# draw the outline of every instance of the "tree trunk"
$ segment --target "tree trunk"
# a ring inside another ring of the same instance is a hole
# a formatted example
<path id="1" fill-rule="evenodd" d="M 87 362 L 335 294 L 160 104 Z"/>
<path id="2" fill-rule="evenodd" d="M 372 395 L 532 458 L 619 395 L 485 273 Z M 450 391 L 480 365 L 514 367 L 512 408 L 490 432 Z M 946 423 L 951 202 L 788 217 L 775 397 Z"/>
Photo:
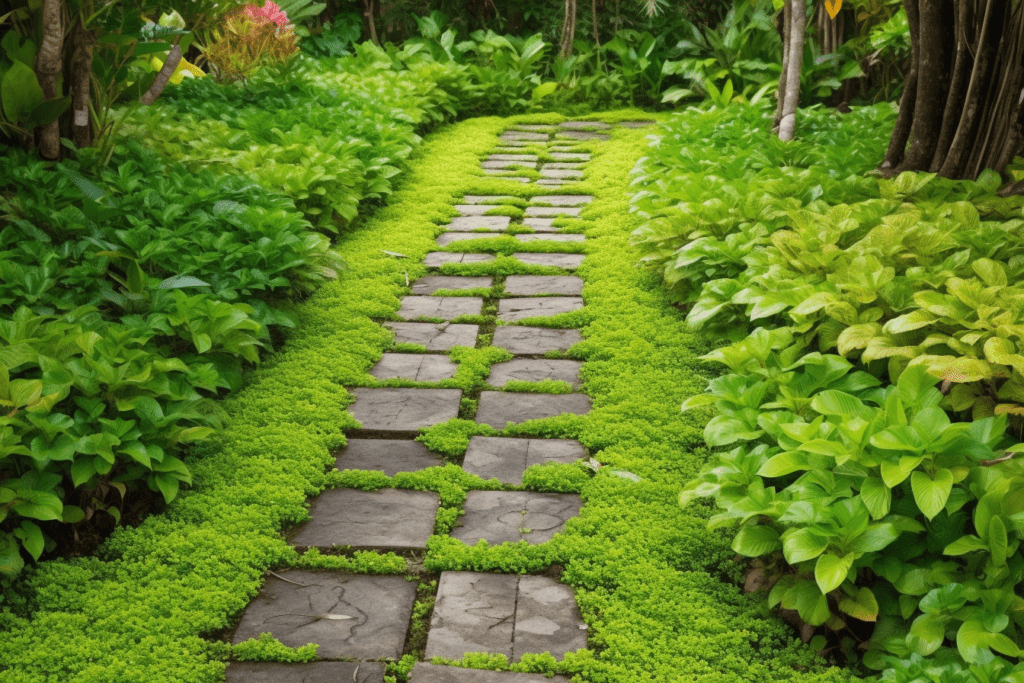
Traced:
<path id="1" fill-rule="evenodd" d="M 956 27 L 957 46 L 954 66 L 941 129 L 931 167 L 929 172 L 938 172 L 950 148 L 953 136 L 956 131 L 955 118 L 958 112 L 962 111 L 967 92 L 967 84 L 973 69 L 975 58 L 972 48 L 977 32 L 974 26 L 974 2 L 968 1 L 960 3 Z M 990 19 L 989 12 L 987 10 L 984 21 L 988 25 Z M 990 10 L 993 3 L 989 2 L 987 6 Z"/>
<path id="2" fill-rule="evenodd" d="M 151 85 L 148 89 L 140 98 L 140 103 L 145 106 L 151 105 L 157 100 L 164 90 L 169 80 L 180 63 L 182 58 L 182 51 L 178 41 L 181 36 L 176 36 L 174 44 L 163 66 Z"/>
<path id="3" fill-rule="evenodd" d="M 35 69 L 43 94 L 44 100 L 50 100 L 58 97 L 57 80 L 62 68 L 62 55 L 64 38 L 63 17 L 63 9 L 61 0 L 44 0 L 41 17 L 42 40 L 36 56 Z M 55 120 L 39 129 L 39 149 L 42 156 L 48 159 L 57 159 L 60 154 L 60 139 L 59 122 Z"/>
<path id="4" fill-rule="evenodd" d="M 781 69 L 779 87 L 777 91 L 777 105 L 772 130 L 777 132 L 781 123 L 784 107 L 787 88 L 788 69 L 791 31 L 790 30 L 791 13 L 788 0 L 783 9 L 782 19 L 783 17 L 782 40 L 782 65 Z"/>
<path id="5" fill-rule="evenodd" d="M 576 12 L 577 4 L 576 0 L 565 0 L 565 11 L 560 43 L 559 56 L 565 59 L 569 58 L 572 53 L 574 39 L 576 19 Z"/>
<path id="6" fill-rule="evenodd" d="M 911 36 L 911 66 L 906 77 L 899 107 L 899 112 L 886 154 L 880 170 L 887 172 L 902 163 L 905 157 L 907 143 L 909 139 L 914 112 L 914 103 L 917 97 L 919 53 L 920 49 L 918 0 L 904 0 L 904 6 L 908 20 L 909 31 Z"/>
<path id="7" fill-rule="evenodd" d="M 72 98 L 71 116 L 72 114 L 71 137 L 74 144 L 80 149 L 91 147 L 93 140 L 93 131 L 90 113 L 91 103 L 91 77 L 95 36 L 82 26 L 79 18 L 72 33 L 73 55 L 71 65 L 71 76 L 70 91 Z"/>
<path id="8" fill-rule="evenodd" d="M 592 28 L 595 47 L 599 52 L 600 49 L 599 28 L 597 6 L 597 0 L 592 0 Z"/>
<path id="9" fill-rule="evenodd" d="M 380 45 L 375 24 L 375 13 L 374 0 L 362 0 L 363 10 L 363 14 L 367 23 L 367 30 L 369 39 L 376 45 Z"/>
<path id="10" fill-rule="evenodd" d="M 817 39 L 823 55 L 831 54 L 838 50 L 844 41 L 844 15 L 840 11 L 833 20 L 822 4 L 815 9 Z"/>
<path id="11" fill-rule="evenodd" d="M 789 27 L 789 44 L 786 83 L 782 115 L 779 126 L 779 140 L 790 141 L 795 137 L 796 117 L 797 109 L 799 104 L 800 80 L 804 43 L 804 36 L 806 24 L 806 11 L 805 0 L 788 0 L 788 5 L 791 15 L 788 21 Z"/>

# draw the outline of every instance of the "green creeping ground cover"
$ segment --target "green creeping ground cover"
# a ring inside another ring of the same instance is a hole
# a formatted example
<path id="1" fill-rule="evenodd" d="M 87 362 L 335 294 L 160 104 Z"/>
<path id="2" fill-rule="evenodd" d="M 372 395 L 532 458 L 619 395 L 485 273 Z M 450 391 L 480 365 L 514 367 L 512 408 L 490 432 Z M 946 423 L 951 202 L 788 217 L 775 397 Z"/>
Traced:
<path id="1" fill-rule="evenodd" d="M 713 497 L 717 509 L 708 526 L 728 529 L 734 551 L 751 559 L 747 582 L 768 589 L 767 600 L 801 622 L 814 650 L 880 671 L 884 681 L 1024 681 L 1024 600 L 1018 594 L 1024 575 L 1024 465 L 1013 457 L 1021 451 L 1024 381 L 1023 198 L 998 196 L 999 176 L 987 170 L 976 182 L 954 182 L 909 172 L 887 180 L 866 175 L 882 155 L 894 114 L 888 104 L 840 116 L 832 112 L 806 112 L 801 141 L 780 144 L 769 132 L 770 111 L 755 107 L 681 115 L 672 120 L 637 171 L 634 210 L 647 220 L 635 240 L 695 329 L 728 341 L 704 357 L 728 368 L 728 373 L 711 381 L 708 392 L 683 403 L 687 416 L 717 411 L 704 430 L 704 440 L 716 450 L 708 467 L 687 485 L 680 499 L 686 510 L 696 498 Z"/>
<path id="2" fill-rule="evenodd" d="M 226 401 L 227 427 L 194 449 L 187 463 L 194 479 L 164 512 L 133 528 L 120 528 L 93 557 L 49 561 L 28 567 L 3 596 L 0 676 L 6 683 L 222 682 L 229 658 L 298 661 L 313 658 L 313 647 L 292 650 L 267 637 L 232 647 L 217 639 L 257 593 L 267 569 L 295 566 L 406 575 L 406 559 L 390 554 L 296 555 L 279 533 L 307 518 L 306 499 L 329 486 L 422 488 L 439 492 L 443 507 L 424 562 L 428 572 L 454 569 L 532 572 L 558 563 L 575 591 L 590 629 L 591 648 L 557 662 L 545 655 L 524 658 L 514 669 L 570 673 L 589 683 L 790 681 L 832 683 L 852 680 L 799 643 L 790 627 L 766 612 L 761 598 L 743 593 L 728 535 L 707 529 L 705 507 L 679 508 L 679 483 L 697 474 L 708 455 L 701 443 L 706 414 L 679 414 L 679 404 L 705 387 L 707 342 L 690 330 L 653 273 L 634 267 L 640 252 L 628 242 L 640 219 L 628 213 L 629 170 L 647 147 L 643 131 L 616 130 L 611 142 L 580 146 L 594 153 L 585 181 L 563 189 L 596 196 L 579 219 L 566 220 L 565 230 L 588 233 L 584 314 L 551 324 L 583 324 L 584 340 L 568 354 L 586 360 L 584 378 L 595 407 L 589 415 L 547 419 L 519 425 L 510 433 L 579 438 L 603 465 L 594 472 L 579 465 L 534 467 L 524 479 L 524 487 L 579 492 L 587 504 L 562 535 L 546 545 L 463 546 L 447 537 L 467 490 L 496 487 L 451 465 L 389 478 L 378 473 L 328 472 L 346 430 L 357 426 L 344 410 L 352 398 L 342 387 L 372 384 L 368 371 L 393 342 L 379 321 L 393 319 L 409 282 L 427 273 L 421 262 L 461 194 L 548 194 L 550 190 L 479 175 L 479 163 L 509 121 L 479 118 L 435 134 L 411 157 L 408 178 L 388 207 L 337 242 L 348 267 L 296 309 L 299 326 L 285 346 L 253 373 L 247 386 Z M 462 456 L 472 433 L 500 433 L 465 419 L 455 419 L 422 433 L 421 439 L 454 460 Z M 487 366 L 505 355 L 487 347 L 452 351 L 464 364 L 454 382 L 473 394 L 484 386 Z M 446 265 L 445 273 L 537 272 L 505 257 L 490 264 Z M 545 248 L 492 237 L 483 243 L 499 254 Z M 500 658 L 469 655 L 461 664 L 495 669 L 512 668 Z M 388 666 L 391 679 L 404 680 L 414 656 Z M 426 615 L 430 598 L 422 596 L 417 612 Z M 518 120 L 534 123 L 558 119 L 534 116 Z"/>

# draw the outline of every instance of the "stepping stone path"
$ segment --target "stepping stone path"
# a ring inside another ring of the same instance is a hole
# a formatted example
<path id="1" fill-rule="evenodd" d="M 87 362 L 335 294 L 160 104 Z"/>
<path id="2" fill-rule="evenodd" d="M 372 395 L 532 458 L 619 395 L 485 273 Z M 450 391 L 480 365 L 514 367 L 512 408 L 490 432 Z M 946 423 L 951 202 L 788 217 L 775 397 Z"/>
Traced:
<path id="1" fill-rule="evenodd" d="M 522 219 L 490 214 L 508 203 L 523 205 L 512 195 L 469 195 L 451 198 L 457 216 L 446 226 L 423 264 L 434 269 L 450 264 L 483 264 L 496 260 L 493 253 L 473 253 L 472 241 L 512 233 L 525 249 L 512 256 L 525 265 L 561 268 L 563 274 L 466 277 L 432 274 L 410 284 L 393 321 L 384 322 L 397 344 L 413 346 L 385 353 L 369 372 L 373 378 L 415 384 L 404 388 L 353 387 L 350 413 L 360 424 L 336 456 L 336 469 L 381 472 L 388 476 L 444 465 L 444 460 L 413 439 L 420 430 L 460 416 L 473 420 L 503 430 L 508 423 L 589 412 L 591 405 L 580 381 L 582 361 L 544 357 L 553 352 L 563 353 L 582 340 L 579 330 L 526 326 L 521 321 L 584 309 L 584 281 L 571 273 L 585 261 L 585 254 L 527 251 L 561 243 L 582 248 L 587 236 L 572 231 L 593 197 L 566 193 L 532 197 Z M 402 657 L 418 586 L 404 576 L 353 575 L 334 571 L 281 570 L 270 573 L 258 596 L 247 606 L 231 639 L 235 644 L 268 632 L 290 648 L 317 642 L 322 661 L 307 664 L 231 663 L 226 673 L 229 683 L 325 683 L 329 682 L 383 683 L 383 660 Z M 515 663 L 525 654 L 549 652 L 558 659 L 587 645 L 587 633 L 571 588 L 547 576 L 450 571 L 441 572 L 424 655 L 458 659 L 470 652 L 503 654 Z M 505 490 L 470 490 L 451 536 L 464 543 L 549 542 L 581 510 L 579 495 L 521 490 L 525 470 L 534 465 L 569 464 L 589 456 L 583 446 L 574 440 L 473 436 L 460 466 L 467 472 L 502 483 Z M 329 549 L 337 546 L 421 554 L 434 531 L 440 502 L 436 492 L 389 488 L 372 491 L 342 488 L 326 490 L 310 501 L 310 519 L 289 533 L 289 542 L 300 547 Z M 494 154 L 481 161 L 482 173 L 526 184 L 532 179 L 515 176 L 515 168 L 527 167 L 541 176 L 534 184 L 557 186 L 583 177 L 595 145 L 610 138 L 610 123 L 569 121 L 556 125 L 516 125 L 500 135 Z M 461 316 L 484 316 L 494 328 L 490 343 L 513 354 L 513 359 L 491 365 L 487 390 L 465 397 L 461 389 L 437 389 L 428 384 L 451 379 L 459 369 L 447 354 L 454 348 L 480 345 L 480 325 L 451 322 Z M 417 662 L 411 674 L 411 683 L 568 683 L 568 678 L 459 668 Z M 574 393 L 520 393 L 513 382 L 564 381 Z M 617 125 L 629 128 L 654 123 L 637 121 Z"/>

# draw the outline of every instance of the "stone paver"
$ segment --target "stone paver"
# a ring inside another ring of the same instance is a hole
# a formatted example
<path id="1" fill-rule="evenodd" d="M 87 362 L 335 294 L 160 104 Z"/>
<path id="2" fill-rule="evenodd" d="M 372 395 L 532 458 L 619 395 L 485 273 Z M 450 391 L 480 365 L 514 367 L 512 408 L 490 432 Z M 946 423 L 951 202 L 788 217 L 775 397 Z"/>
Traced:
<path id="1" fill-rule="evenodd" d="M 460 200 L 464 204 L 490 204 L 499 202 L 502 200 L 507 200 L 514 199 L 515 197 L 504 195 L 490 195 L 486 196 L 476 195 L 466 195 Z"/>
<path id="2" fill-rule="evenodd" d="M 544 186 L 557 187 L 562 186 L 568 184 L 565 180 L 550 178 L 539 178 L 535 184 Z"/>
<path id="3" fill-rule="evenodd" d="M 506 295 L 524 296 L 539 295 L 553 295 L 576 296 L 582 294 L 583 282 L 581 278 L 573 276 L 509 276 L 506 280 L 504 291 Z"/>
<path id="4" fill-rule="evenodd" d="M 525 216 L 530 217 L 547 217 L 570 216 L 578 216 L 582 209 L 578 207 L 558 206 L 530 206 L 525 211 Z"/>
<path id="5" fill-rule="evenodd" d="M 580 170 L 585 167 L 585 163 L 573 162 L 549 162 L 544 164 L 543 168 L 550 169 L 559 169 Z"/>
<path id="6" fill-rule="evenodd" d="M 423 662 L 417 662 L 411 674 L 410 683 L 569 683 L 569 679 L 561 676 L 556 676 L 549 678 L 544 675 L 512 672 L 503 672 L 428 664 Z"/>
<path id="7" fill-rule="evenodd" d="M 596 140 L 605 141 L 610 140 L 610 136 L 606 134 L 580 131 L 570 131 L 560 132 L 556 134 L 556 138 L 564 140 Z"/>
<path id="8" fill-rule="evenodd" d="M 389 476 L 393 476 L 399 472 L 407 472 L 418 471 L 430 467 L 443 465 L 442 459 L 428 450 L 426 446 L 420 442 L 409 440 L 375 439 L 348 439 L 346 447 L 339 452 L 334 466 L 339 470 L 351 469 L 382 472 Z"/>
<path id="9" fill-rule="evenodd" d="M 519 393 L 492 391 L 485 391 L 481 393 L 475 421 L 479 423 L 487 424 L 498 429 L 504 429 L 508 423 L 520 423 L 529 420 L 556 416 L 565 413 L 581 415 L 589 412 L 591 404 L 590 397 L 584 394 L 555 394 Z"/>
<path id="10" fill-rule="evenodd" d="M 552 158 L 559 161 L 578 161 L 585 162 L 591 160 L 591 155 L 587 153 L 553 151 L 548 154 Z"/>
<path id="11" fill-rule="evenodd" d="M 547 141 L 550 136 L 546 133 L 515 131 L 507 131 L 500 135 L 499 139 L 503 141 Z"/>
<path id="12" fill-rule="evenodd" d="M 524 653 L 548 651 L 558 658 L 569 652 L 587 647 L 587 632 L 579 612 L 572 589 L 547 577 L 537 576 L 521 576 L 519 585 L 514 633 L 513 660 L 518 661 Z"/>
<path id="13" fill-rule="evenodd" d="M 489 155 L 487 161 L 517 161 L 538 162 L 538 156 L 531 154 L 499 153 Z"/>
<path id="14" fill-rule="evenodd" d="M 544 253 L 513 253 L 514 258 L 526 264 L 544 266 L 551 266 L 569 269 L 579 268 L 586 255 L 578 254 Z"/>
<path id="15" fill-rule="evenodd" d="M 318 656 L 325 659 L 346 658 L 374 659 L 401 656 L 408 625 L 416 593 L 416 584 L 400 576 L 368 576 L 292 570 L 280 573 L 287 581 L 272 576 L 268 578 L 259 595 L 247 608 L 232 640 L 235 645 L 267 631 L 287 646 L 297 648 L 312 642 L 320 645 Z"/>
<path id="16" fill-rule="evenodd" d="M 462 315 L 476 315 L 481 313 L 483 301 L 481 297 L 444 297 L 422 296 L 408 296 L 401 299 L 402 304 L 397 316 L 407 320 L 411 320 L 419 318 L 440 318 L 444 320 L 450 320 Z"/>
<path id="17" fill-rule="evenodd" d="M 383 683 L 384 664 L 373 662 L 317 662 L 302 664 L 289 664 L 262 662 L 230 662 L 226 671 L 226 683 L 339 683 Z"/>
<path id="18" fill-rule="evenodd" d="M 516 130 L 534 132 L 550 132 L 555 130 L 556 126 L 553 124 L 518 124 L 512 127 L 512 130 Z"/>
<path id="19" fill-rule="evenodd" d="M 523 167 L 533 168 L 536 166 L 535 159 L 533 162 L 519 161 L 512 161 L 489 160 L 481 162 L 481 168 L 493 170 L 500 169 L 513 169 Z"/>
<path id="20" fill-rule="evenodd" d="M 386 326 L 395 332 L 395 343 L 403 343 L 418 344 L 424 346 L 429 351 L 446 351 L 456 346 L 463 346 L 474 347 L 480 326 L 468 324 L 396 322 L 386 322 Z"/>
<path id="21" fill-rule="evenodd" d="M 509 216 L 460 216 L 453 219 L 445 228 L 453 232 L 464 231 L 482 230 L 493 231 L 502 231 L 507 229 L 511 220 Z"/>
<path id="22" fill-rule="evenodd" d="M 422 427 L 430 426 L 457 417 L 462 393 L 460 389 L 379 388 L 355 388 L 350 390 L 357 400 L 349 408 L 349 412 L 361 423 L 364 430 L 415 433 Z"/>
<path id="23" fill-rule="evenodd" d="M 567 121 L 559 124 L 559 128 L 563 129 L 578 130 L 585 129 L 596 130 L 604 130 L 609 129 L 613 126 L 607 123 L 594 121 Z"/>
<path id="24" fill-rule="evenodd" d="M 523 219 L 523 225 L 534 230 L 544 232 L 554 232 L 560 229 L 553 226 L 553 218 L 544 218 L 531 217 Z"/>
<path id="25" fill-rule="evenodd" d="M 549 165 L 544 165 L 540 170 L 540 174 L 542 178 L 563 180 L 572 179 L 577 179 L 582 178 L 584 174 L 582 170 L 576 170 L 557 168 L 553 168 Z"/>
<path id="26" fill-rule="evenodd" d="M 470 216 L 481 216 L 492 210 L 502 208 L 502 205 L 474 204 L 461 204 L 453 206 L 463 217 Z"/>
<path id="27" fill-rule="evenodd" d="M 578 330 L 570 330 L 519 326 L 500 326 L 495 329 L 492 344 L 497 347 L 503 348 L 516 355 L 540 355 L 553 351 L 566 351 L 573 345 L 581 341 L 582 337 Z"/>
<path id="28" fill-rule="evenodd" d="M 470 441 L 462 467 L 466 471 L 486 479 L 495 478 L 507 485 L 521 485 L 524 471 L 530 466 L 537 464 L 556 463 L 572 463 L 586 456 L 586 451 L 579 442 L 563 439 L 533 439 L 473 436 Z"/>
<path id="29" fill-rule="evenodd" d="M 472 546 L 482 539 L 493 545 L 524 540 L 531 544 L 547 542 L 563 529 L 566 521 L 578 514 L 582 505 L 579 496 L 572 494 L 540 493 L 529 491 L 470 491 L 465 502 L 465 515 L 460 518 L 460 524 L 452 532 L 452 537 Z"/>
<path id="30" fill-rule="evenodd" d="M 315 547 L 351 546 L 369 548 L 424 548 L 433 530 L 439 503 L 438 494 L 431 492 L 391 489 L 368 491 L 352 489 L 329 489 L 312 499 L 310 506 L 310 518 L 289 540 L 295 545 Z"/>
<path id="31" fill-rule="evenodd" d="M 545 196 L 537 196 L 531 199 L 531 204 L 545 204 L 553 206 L 571 207 L 589 204 L 594 198 L 588 195 L 547 195 Z"/>
<path id="32" fill-rule="evenodd" d="M 486 232 L 477 233 L 471 232 L 447 232 L 438 236 L 437 243 L 440 246 L 446 246 L 454 242 L 467 240 L 480 239 L 488 239 L 496 236 Z"/>
<path id="33" fill-rule="evenodd" d="M 424 266 L 436 268 L 448 263 L 475 263 L 493 261 L 496 257 L 491 254 L 447 253 L 449 252 L 429 252 L 424 259 Z"/>
<path id="34" fill-rule="evenodd" d="M 499 146 L 501 147 L 518 148 L 530 146 L 538 143 L 522 140 L 514 140 L 499 138 Z"/>
<path id="35" fill-rule="evenodd" d="M 579 297 L 558 297 L 532 298 L 506 298 L 499 301 L 498 319 L 507 322 L 513 322 L 534 317 L 547 317 L 578 310 L 583 308 L 583 300 Z"/>
<path id="36" fill-rule="evenodd" d="M 531 182 L 531 179 L 526 177 L 512 175 L 513 171 L 493 169 L 483 169 L 482 172 L 486 175 L 495 176 L 501 179 L 513 182 L 527 183 Z"/>
<path id="37" fill-rule="evenodd" d="M 580 143 L 564 140 L 559 140 L 554 145 L 547 147 L 547 151 L 551 153 L 587 153 L 585 152 L 580 152 Z"/>
<path id="38" fill-rule="evenodd" d="M 544 235 L 539 235 L 522 234 L 514 236 L 520 242 L 545 241 L 568 242 L 581 242 L 585 241 L 585 236 L 581 234 L 566 234 Z"/>
<path id="39" fill-rule="evenodd" d="M 378 379 L 405 379 L 421 382 L 435 382 L 452 378 L 455 374 L 457 367 L 447 356 L 411 353 L 384 353 L 382 359 L 376 364 L 369 374 Z"/>
<path id="40" fill-rule="evenodd" d="M 503 387 L 509 381 L 516 381 L 537 382 L 549 379 L 568 383 L 577 389 L 580 385 L 579 372 L 582 363 L 578 361 L 561 359 L 515 359 L 492 365 L 488 383 L 496 387 Z"/>
<path id="41" fill-rule="evenodd" d="M 491 288 L 493 281 L 493 277 L 438 276 L 440 275 L 422 277 L 412 283 L 411 292 L 416 295 L 423 295 L 432 294 L 439 290 L 464 290 L 484 288 Z"/>

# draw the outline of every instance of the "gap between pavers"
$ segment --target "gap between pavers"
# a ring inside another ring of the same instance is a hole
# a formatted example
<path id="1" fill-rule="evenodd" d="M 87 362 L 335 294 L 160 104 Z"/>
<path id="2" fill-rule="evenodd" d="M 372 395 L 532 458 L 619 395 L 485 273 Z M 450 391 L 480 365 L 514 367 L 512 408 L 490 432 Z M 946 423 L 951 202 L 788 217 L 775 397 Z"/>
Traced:
<path id="1" fill-rule="evenodd" d="M 549 352 L 558 351 L 563 352 L 582 340 L 579 330 L 571 329 L 560 329 L 506 325 L 495 328 L 492 345 L 506 350 L 515 355 L 542 355 Z"/>
<path id="2" fill-rule="evenodd" d="M 569 464 L 587 456 L 586 451 L 580 442 L 566 439 L 538 439 L 472 436 L 462 466 L 465 471 L 485 479 L 495 478 L 505 484 L 517 486 L 522 484 L 523 474 L 528 467 L 537 464 L 558 463 Z"/>
<path id="3" fill-rule="evenodd" d="M 422 345 L 429 351 L 447 351 L 456 346 L 463 346 L 474 347 L 479 333 L 479 325 L 465 324 L 410 322 L 386 322 L 385 326 L 395 332 L 395 343 L 405 343 Z"/>
<path id="4" fill-rule="evenodd" d="M 352 470 L 379 471 L 390 477 L 400 472 L 413 472 L 436 466 L 442 466 L 444 462 L 441 457 L 433 453 L 422 443 L 411 440 L 381 439 L 348 439 L 346 446 L 337 453 L 335 467 L 339 470 Z"/>
<path id="5" fill-rule="evenodd" d="M 439 355 L 408 353 L 384 353 L 381 360 L 371 369 L 370 374 L 374 377 L 381 380 L 394 379 L 404 379 L 421 382 L 437 382 L 454 377 L 458 367 L 447 356 Z"/>
<path id="6" fill-rule="evenodd" d="M 384 664 L 376 662 L 317 662 L 301 664 L 288 664 L 264 662 L 230 662 L 226 671 L 226 683 L 383 683 Z M 510 679 L 509 683 L 518 683 Z"/>
<path id="7" fill-rule="evenodd" d="M 310 501 L 310 519 L 298 528 L 289 538 L 291 544 L 305 547 L 330 548 L 336 546 L 350 546 L 359 548 L 422 549 L 433 532 L 439 504 L 438 493 L 397 489 L 385 489 L 370 491 L 343 489 L 327 489 Z"/>
<path id="8" fill-rule="evenodd" d="M 585 394 L 553 394 L 483 391 L 480 396 L 477 412 L 475 418 L 476 422 L 489 425 L 498 429 L 504 429 L 508 423 L 520 423 L 529 420 L 557 416 L 563 413 L 581 415 L 586 414 L 591 408 L 590 397 Z"/>
<path id="9" fill-rule="evenodd" d="M 462 392 L 458 389 L 380 388 L 354 388 L 349 390 L 357 399 L 347 410 L 361 423 L 363 431 L 374 431 L 418 434 L 419 428 L 432 426 L 458 416 Z"/>

